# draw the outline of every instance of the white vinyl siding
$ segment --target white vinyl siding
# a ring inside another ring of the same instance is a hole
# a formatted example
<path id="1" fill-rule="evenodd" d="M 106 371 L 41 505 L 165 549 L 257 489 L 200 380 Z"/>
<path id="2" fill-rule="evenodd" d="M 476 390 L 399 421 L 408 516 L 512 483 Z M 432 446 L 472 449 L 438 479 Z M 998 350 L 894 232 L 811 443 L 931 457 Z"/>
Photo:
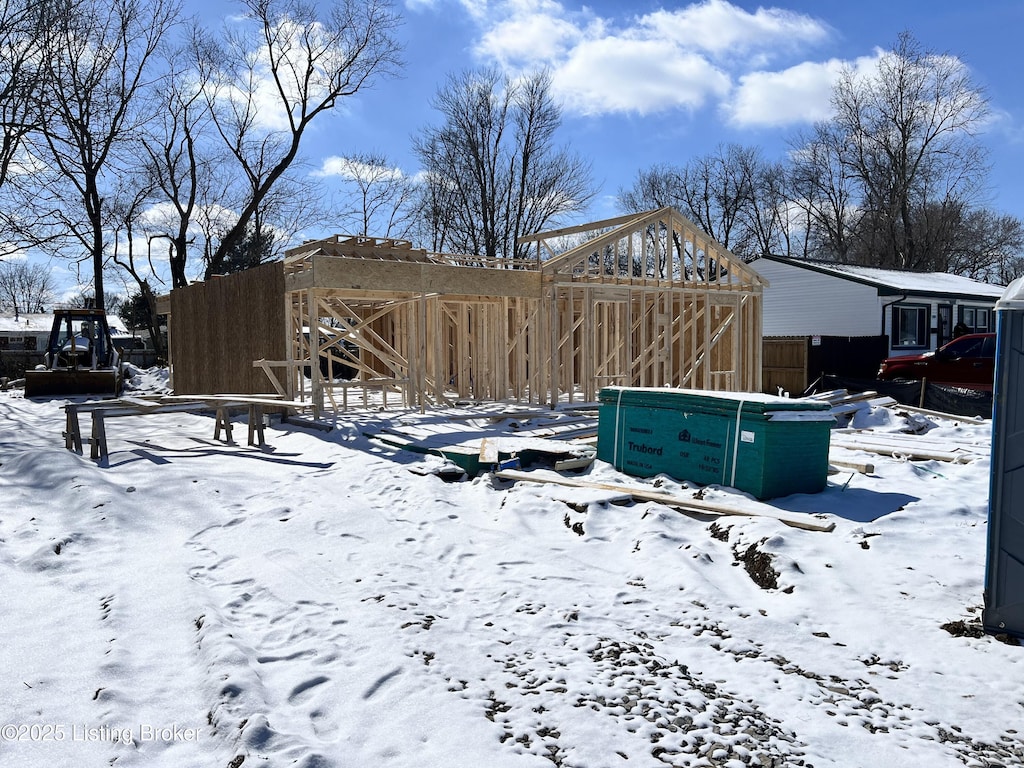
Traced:
<path id="1" fill-rule="evenodd" d="M 761 259 L 751 265 L 770 282 L 770 286 L 764 291 L 763 336 L 802 336 L 825 335 L 852 336 L 876 336 L 882 333 L 882 305 L 875 287 L 787 264 Z"/>

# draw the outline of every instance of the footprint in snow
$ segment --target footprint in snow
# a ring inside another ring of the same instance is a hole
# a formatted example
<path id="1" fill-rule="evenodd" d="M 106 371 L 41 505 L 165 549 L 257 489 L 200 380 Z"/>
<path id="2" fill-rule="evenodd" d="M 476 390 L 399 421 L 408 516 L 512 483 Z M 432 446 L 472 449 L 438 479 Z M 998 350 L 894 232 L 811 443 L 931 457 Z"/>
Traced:
<path id="1" fill-rule="evenodd" d="M 302 701 L 307 698 L 310 691 L 323 684 L 329 682 L 330 678 L 320 675 L 304 681 L 295 686 L 291 691 L 288 697 L 289 703 L 294 704 Z"/>

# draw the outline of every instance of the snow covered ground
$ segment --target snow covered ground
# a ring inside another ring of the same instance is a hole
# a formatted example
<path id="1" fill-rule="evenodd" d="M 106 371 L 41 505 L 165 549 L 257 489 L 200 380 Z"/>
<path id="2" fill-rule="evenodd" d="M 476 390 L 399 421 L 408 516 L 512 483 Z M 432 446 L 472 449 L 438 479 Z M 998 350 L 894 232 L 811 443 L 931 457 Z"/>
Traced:
<path id="1" fill-rule="evenodd" d="M 108 427 L 109 459 L 98 462 L 64 449 L 62 401 L 32 402 L 13 391 L 0 393 L 0 766 L 281 766 L 367 768 L 391 766 L 570 766 L 584 768 L 656 766 L 1008 766 L 1024 762 L 1024 648 L 978 633 L 985 561 L 990 425 L 939 420 L 924 424 L 928 445 L 965 446 L 977 458 L 962 464 L 844 451 L 847 457 L 875 463 L 874 474 L 835 474 L 825 493 L 772 500 L 780 510 L 824 513 L 837 524 L 830 534 L 797 529 L 768 518 L 684 514 L 655 503 L 609 504 L 601 494 L 480 477 L 454 482 L 412 472 L 440 460 L 386 447 L 364 435 L 367 429 L 400 424 L 402 413 L 343 413 L 332 432 L 275 423 L 263 448 L 216 442 L 208 415 L 172 414 L 113 420 Z M 690 495 L 687 485 L 665 476 L 643 481 L 625 477 L 598 461 L 584 478 Z M 859 412 L 854 425 L 892 436 L 908 426 L 908 419 L 890 408 Z M 507 435 L 510 424 L 447 410 L 479 430 Z M 711 487 L 704 498 L 745 502 L 735 491 Z M 159 388 L 158 372 L 145 372 L 134 386 Z"/>

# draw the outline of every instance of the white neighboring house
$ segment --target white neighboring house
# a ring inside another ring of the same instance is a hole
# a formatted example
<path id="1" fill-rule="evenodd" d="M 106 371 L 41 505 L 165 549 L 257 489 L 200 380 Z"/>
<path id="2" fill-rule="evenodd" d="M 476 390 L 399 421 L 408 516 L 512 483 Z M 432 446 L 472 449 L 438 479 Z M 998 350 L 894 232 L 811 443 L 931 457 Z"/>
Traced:
<path id="1" fill-rule="evenodd" d="M 0 314 L 0 350 L 35 351 L 45 351 L 54 316 L 50 313 L 19 313 L 17 319 L 11 314 Z"/>
<path id="2" fill-rule="evenodd" d="M 25 351 L 37 351 L 41 353 L 45 351 L 53 323 L 53 313 L 20 313 L 17 318 L 10 314 L 0 314 L 0 350 Z M 149 341 L 136 334 L 131 334 L 119 327 L 116 321 L 107 318 L 114 343 L 120 342 L 120 346 L 129 349 L 150 349 Z"/>
<path id="3" fill-rule="evenodd" d="M 962 322 L 971 333 L 995 332 L 994 305 L 1004 291 L 1004 287 L 945 273 L 917 273 L 858 266 L 809 261 L 775 256 L 761 256 L 749 265 L 770 282 L 763 295 L 763 336 L 888 336 L 890 356 L 919 353 L 937 348 L 953 338 L 953 328 Z"/>

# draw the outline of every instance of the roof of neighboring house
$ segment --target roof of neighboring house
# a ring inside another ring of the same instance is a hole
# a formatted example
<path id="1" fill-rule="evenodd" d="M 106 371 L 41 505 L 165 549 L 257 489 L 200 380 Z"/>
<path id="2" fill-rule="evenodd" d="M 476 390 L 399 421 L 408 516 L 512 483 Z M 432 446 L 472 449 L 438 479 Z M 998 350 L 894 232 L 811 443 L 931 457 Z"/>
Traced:
<path id="1" fill-rule="evenodd" d="M 31 313 L 27 314 L 21 313 L 16 320 L 13 314 L 0 314 L 0 333 L 8 334 L 22 332 L 36 333 L 43 332 L 48 333 L 52 327 L 53 315 L 49 313 Z"/>
<path id="2" fill-rule="evenodd" d="M 13 314 L 2 313 L 0 317 L 0 333 L 7 335 L 21 333 L 49 333 L 53 324 L 53 313 L 19 313 L 17 320 Z M 114 317 L 108 314 L 108 325 L 112 335 L 122 335 L 126 334 Z"/>
<path id="3" fill-rule="evenodd" d="M 881 295 L 918 295 L 997 299 L 1003 295 L 1005 287 L 983 282 L 957 275 L 940 272 L 912 272 L 798 259 L 769 255 L 758 258 L 790 265 L 876 287 Z"/>

